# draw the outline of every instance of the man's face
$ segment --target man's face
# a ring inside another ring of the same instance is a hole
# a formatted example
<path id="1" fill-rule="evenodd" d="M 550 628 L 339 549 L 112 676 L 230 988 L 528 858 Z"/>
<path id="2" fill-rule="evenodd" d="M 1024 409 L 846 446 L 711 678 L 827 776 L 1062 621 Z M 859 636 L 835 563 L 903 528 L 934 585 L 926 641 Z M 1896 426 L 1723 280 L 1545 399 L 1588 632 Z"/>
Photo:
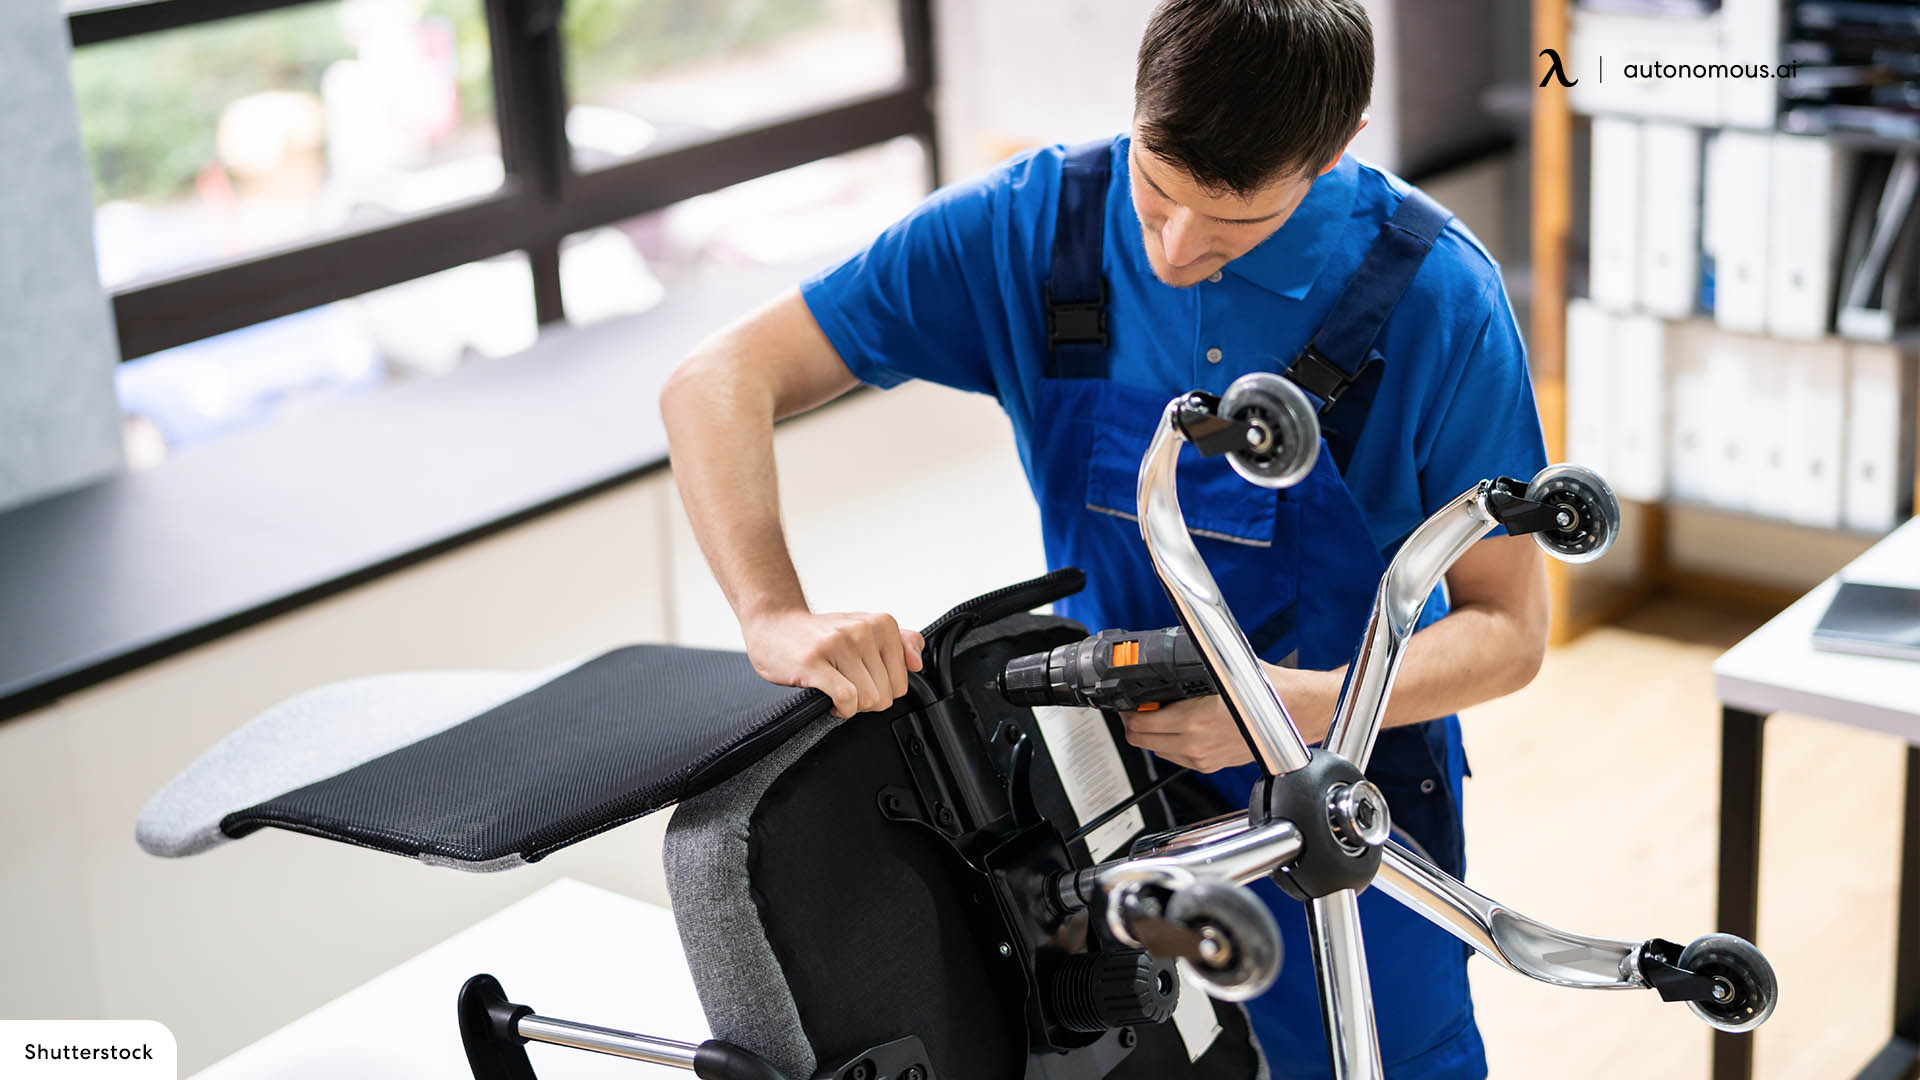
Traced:
<path id="1" fill-rule="evenodd" d="M 1183 169 L 1143 149 L 1136 135 L 1130 146 L 1129 165 L 1134 208 L 1142 226 L 1146 253 L 1155 276 L 1166 285 L 1184 288 L 1198 284 L 1236 258 L 1252 250 L 1280 228 L 1306 197 L 1314 178 L 1296 175 L 1277 179 L 1244 196 L 1230 192 L 1211 192 L 1197 184 Z M 1331 170 L 1337 160 L 1320 173 Z"/>

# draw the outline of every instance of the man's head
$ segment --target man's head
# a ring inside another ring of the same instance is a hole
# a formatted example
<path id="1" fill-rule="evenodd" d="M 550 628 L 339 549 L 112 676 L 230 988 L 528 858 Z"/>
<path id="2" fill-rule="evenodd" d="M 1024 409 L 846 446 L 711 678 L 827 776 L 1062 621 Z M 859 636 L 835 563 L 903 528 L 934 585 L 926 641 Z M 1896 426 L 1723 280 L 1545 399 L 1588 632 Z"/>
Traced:
<path id="1" fill-rule="evenodd" d="M 1331 169 L 1364 123 L 1374 75 L 1371 26 L 1359 0 L 1162 0 L 1150 20 L 1139 49 L 1130 171 L 1135 209 L 1142 223 L 1148 257 L 1157 277 L 1171 286 L 1194 285 L 1272 235 L 1301 203 L 1315 178 Z"/>

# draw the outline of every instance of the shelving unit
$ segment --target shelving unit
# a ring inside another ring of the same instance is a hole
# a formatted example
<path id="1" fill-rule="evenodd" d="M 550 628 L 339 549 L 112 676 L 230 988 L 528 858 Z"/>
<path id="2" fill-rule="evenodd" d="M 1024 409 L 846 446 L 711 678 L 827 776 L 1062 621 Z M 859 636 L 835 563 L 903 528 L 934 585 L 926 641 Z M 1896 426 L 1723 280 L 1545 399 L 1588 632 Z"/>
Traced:
<path id="1" fill-rule="evenodd" d="M 1564 460 L 1567 450 L 1566 328 L 1571 276 L 1585 269 L 1570 266 L 1577 183 L 1573 172 L 1576 124 L 1586 122 L 1571 110 L 1567 89 L 1550 79 L 1545 87 L 1531 88 L 1531 302 L 1529 347 L 1533 377 L 1550 459 Z M 1693 513 L 1699 508 L 1678 501 L 1624 504 L 1629 522 L 1615 555 L 1595 566 L 1637 560 L 1637 571 L 1629 576 L 1599 579 L 1575 567 L 1549 561 L 1554 643 L 1563 643 L 1596 626 L 1616 620 L 1662 589 L 1777 610 L 1795 598 L 1797 591 L 1726 574 L 1676 565 L 1668 552 L 1669 513 Z M 1552 48 L 1565 57 L 1570 46 L 1570 0 L 1532 0 L 1533 52 Z M 1886 148 L 1889 141 L 1861 135 L 1828 135 L 1850 146 Z M 1914 505 L 1920 513 L 1920 450 L 1916 450 Z M 1866 539 L 1848 530 L 1814 530 L 1841 539 Z M 1768 528 L 1808 529 L 1768 520 Z M 1738 511 L 1710 509 L 1703 512 L 1743 517 Z M 1920 412 L 1920 392 L 1908 406 Z M 1899 343 L 1910 352 L 1916 343 L 1908 338 Z"/>

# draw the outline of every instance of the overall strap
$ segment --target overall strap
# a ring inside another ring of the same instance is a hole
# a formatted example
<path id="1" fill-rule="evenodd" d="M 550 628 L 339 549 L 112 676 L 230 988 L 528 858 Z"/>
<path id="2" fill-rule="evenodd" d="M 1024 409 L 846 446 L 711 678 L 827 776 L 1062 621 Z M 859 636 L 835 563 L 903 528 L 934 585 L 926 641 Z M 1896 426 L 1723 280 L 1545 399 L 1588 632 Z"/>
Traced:
<path id="1" fill-rule="evenodd" d="M 1372 347 L 1379 333 L 1452 215 L 1417 188 L 1411 189 L 1392 217 L 1383 225 L 1357 271 L 1314 336 L 1283 374 L 1316 399 L 1329 450 L 1344 476 L 1379 383 L 1382 367 Z"/>
<path id="2" fill-rule="evenodd" d="M 1106 205 L 1111 169 L 1112 142 L 1109 138 L 1070 148 L 1062 170 L 1051 267 L 1043 297 L 1048 347 L 1046 375 L 1056 378 L 1104 378 L 1107 374 L 1107 285 L 1101 271 Z"/>

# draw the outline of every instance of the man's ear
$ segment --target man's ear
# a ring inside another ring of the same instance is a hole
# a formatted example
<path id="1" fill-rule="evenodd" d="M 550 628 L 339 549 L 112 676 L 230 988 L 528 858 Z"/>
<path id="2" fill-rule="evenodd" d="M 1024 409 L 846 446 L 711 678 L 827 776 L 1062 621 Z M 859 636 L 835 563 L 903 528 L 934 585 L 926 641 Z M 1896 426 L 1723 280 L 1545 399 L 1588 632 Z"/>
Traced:
<path id="1" fill-rule="evenodd" d="M 1350 138 L 1347 148 L 1343 148 L 1343 153 L 1351 147 L 1352 143 L 1366 127 L 1370 119 L 1370 114 L 1363 113 L 1359 124 Z M 1321 170 L 1319 175 L 1324 175 L 1336 167 L 1339 161 L 1338 155 Z"/>

